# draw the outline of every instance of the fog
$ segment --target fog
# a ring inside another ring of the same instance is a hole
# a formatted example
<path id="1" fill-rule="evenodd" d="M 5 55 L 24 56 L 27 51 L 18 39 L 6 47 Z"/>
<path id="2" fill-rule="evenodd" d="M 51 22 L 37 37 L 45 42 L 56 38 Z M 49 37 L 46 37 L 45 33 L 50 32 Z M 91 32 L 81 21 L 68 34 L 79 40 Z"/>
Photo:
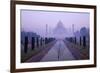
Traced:
<path id="1" fill-rule="evenodd" d="M 45 36 L 47 32 L 49 36 L 53 36 L 53 31 L 57 26 L 58 22 L 61 21 L 63 25 L 64 29 L 65 27 L 67 31 L 67 34 L 70 35 L 68 36 L 73 35 L 72 29 L 72 25 L 74 25 L 74 31 L 80 30 L 83 26 L 84 27 L 89 28 L 90 22 L 90 15 L 89 13 L 71 12 L 63 12 L 57 11 L 59 12 L 47 11 L 39 11 L 25 10 L 21 10 L 21 31 L 25 31 L 28 32 L 26 31 L 30 32 L 34 32 L 42 36 Z M 46 28 L 47 25 L 47 30 Z"/>

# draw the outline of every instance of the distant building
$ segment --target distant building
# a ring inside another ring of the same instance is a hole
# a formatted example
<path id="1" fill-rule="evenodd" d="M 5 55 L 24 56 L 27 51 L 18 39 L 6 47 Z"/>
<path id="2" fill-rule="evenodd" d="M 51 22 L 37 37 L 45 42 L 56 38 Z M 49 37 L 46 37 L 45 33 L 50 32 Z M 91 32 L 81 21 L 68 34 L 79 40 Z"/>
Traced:
<path id="1" fill-rule="evenodd" d="M 67 29 L 66 29 L 61 21 L 60 21 L 56 24 L 58 25 L 54 28 L 53 33 L 54 37 L 57 38 L 65 38 L 67 35 Z"/>

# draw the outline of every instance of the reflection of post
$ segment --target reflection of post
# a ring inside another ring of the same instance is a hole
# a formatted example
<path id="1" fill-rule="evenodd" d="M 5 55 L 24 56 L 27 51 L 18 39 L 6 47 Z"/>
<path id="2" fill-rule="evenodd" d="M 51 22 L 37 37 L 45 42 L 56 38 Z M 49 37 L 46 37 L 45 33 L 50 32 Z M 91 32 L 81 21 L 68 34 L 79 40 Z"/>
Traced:
<path id="1" fill-rule="evenodd" d="M 60 59 L 60 50 L 61 44 L 59 42 L 58 53 L 58 62 Z"/>

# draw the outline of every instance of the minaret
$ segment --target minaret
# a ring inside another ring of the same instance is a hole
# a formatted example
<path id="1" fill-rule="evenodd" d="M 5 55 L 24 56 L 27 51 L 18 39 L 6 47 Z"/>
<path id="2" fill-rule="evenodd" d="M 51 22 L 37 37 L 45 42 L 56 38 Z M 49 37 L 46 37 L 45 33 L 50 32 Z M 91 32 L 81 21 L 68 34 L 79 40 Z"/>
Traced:
<path id="1" fill-rule="evenodd" d="M 72 24 L 72 32 L 74 36 L 74 24 Z"/>
<path id="2" fill-rule="evenodd" d="M 45 37 L 49 36 L 48 35 L 48 25 L 46 23 L 46 30 Z"/>

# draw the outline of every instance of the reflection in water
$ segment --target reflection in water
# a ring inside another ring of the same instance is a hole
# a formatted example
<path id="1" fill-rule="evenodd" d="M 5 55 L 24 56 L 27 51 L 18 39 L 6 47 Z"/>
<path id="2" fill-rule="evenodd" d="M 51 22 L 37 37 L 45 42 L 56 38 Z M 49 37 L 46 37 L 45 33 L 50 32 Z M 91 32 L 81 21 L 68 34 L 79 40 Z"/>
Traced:
<path id="1" fill-rule="evenodd" d="M 69 50 L 64 43 L 62 39 L 57 39 L 57 42 L 55 44 L 44 57 L 43 57 L 41 61 L 56 61 L 61 60 L 59 61 L 63 60 L 61 61 L 66 60 L 71 60 L 75 59 L 71 52 Z"/>

